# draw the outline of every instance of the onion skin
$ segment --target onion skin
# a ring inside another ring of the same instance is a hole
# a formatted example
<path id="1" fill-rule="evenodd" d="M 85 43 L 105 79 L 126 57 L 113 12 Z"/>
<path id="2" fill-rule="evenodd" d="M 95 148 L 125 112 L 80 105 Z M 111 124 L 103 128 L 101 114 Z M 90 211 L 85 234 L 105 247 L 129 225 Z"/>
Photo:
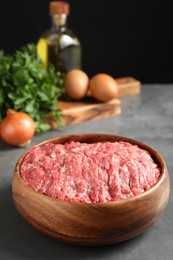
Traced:
<path id="1" fill-rule="evenodd" d="M 6 117 L 2 120 L 1 125 L 1 138 L 7 143 L 11 145 L 18 146 L 26 146 L 31 140 L 35 133 L 35 124 L 32 118 L 27 114 L 23 112 L 16 112 L 15 110 L 9 109 L 8 108 Z"/>

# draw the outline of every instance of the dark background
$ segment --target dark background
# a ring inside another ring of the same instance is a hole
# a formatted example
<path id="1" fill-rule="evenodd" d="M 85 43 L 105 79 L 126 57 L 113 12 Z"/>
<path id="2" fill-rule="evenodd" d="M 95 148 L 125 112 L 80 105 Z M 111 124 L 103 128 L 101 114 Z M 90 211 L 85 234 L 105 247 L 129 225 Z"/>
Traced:
<path id="1" fill-rule="evenodd" d="M 69 26 L 79 37 L 81 41 L 83 50 L 83 69 L 91 76 L 100 72 L 105 72 L 115 77 L 132 76 L 137 78 L 144 83 L 173 83 L 173 36 L 173 17 L 171 1 L 145 0 L 108 0 L 104 1 L 100 0 L 69 0 L 71 11 L 68 21 Z M 50 0 L 20 0 L 16 1 L 6 0 L 0 3 L 0 49 L 4 49 L 5 53 L 10 54 L 24 45 L 32 42 L 36 43 L 41 33 L 50 28 L 51 22 L 49 14 L 49 4 Z"/>

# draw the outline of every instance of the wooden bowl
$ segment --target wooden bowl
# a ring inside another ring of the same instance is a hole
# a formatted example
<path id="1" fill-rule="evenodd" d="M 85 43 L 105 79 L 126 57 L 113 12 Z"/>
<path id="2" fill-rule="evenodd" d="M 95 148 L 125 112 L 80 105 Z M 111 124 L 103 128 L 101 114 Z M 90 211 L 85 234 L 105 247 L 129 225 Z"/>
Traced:
<path id="1" fill-rule="evenodd" d="M 65 143 L 71 141 L 77 141 L 89 143 L 110 141 L 113 142 L 122 140 L 135 144 L 149 152 L 156 163 L 158 163 L 161 169 L 161 177 L 154 187 L 140 195 L 124 200 L 105 203 L 85 203 L 69 202 L 49 197 L 35 191 L 27 186 L 21 178 L 19 169 L 26 153 L 18 160 L 14 171 L 12 185 L 12 190 L 14 202 L 17 210 L 20 214 L 33 228 L 47 236 L 56 240 L 72 244 L 81 245 L 104 245 L 118 243 L 132 238 L 142 233 L 159 219 L 166 207 L 169 198 L 170 184 L 169 175 L 164 160 L 159 153 L 154 150 L 150 147 L 138 141 L 123 137 L 103 134 L 80 134 L 54 138 L 41 143 L 40 145 L 47 143 Z"/>

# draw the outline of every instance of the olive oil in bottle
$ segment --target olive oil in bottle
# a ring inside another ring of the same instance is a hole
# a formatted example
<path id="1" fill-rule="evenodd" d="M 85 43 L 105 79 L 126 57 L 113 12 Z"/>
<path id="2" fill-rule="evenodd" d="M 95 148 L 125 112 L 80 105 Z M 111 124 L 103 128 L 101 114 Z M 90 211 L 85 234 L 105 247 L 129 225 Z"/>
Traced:
<path id="1" fill-rule="evenodd" d="M 69 12 L 69 3 L 62 1 L 52 1 L 49 6 L 50 12 L 52 19 L 52 24 L 51 29 L 42 34 L 37 44 L 37 51 L 38 55 L 42 58 L 43 62 L 47 65 L 51 63 L 55 66 L 57 71 L 63 72 L 65 73 L 72 69 L 81 69 L 81 44 L 78 38 L 73 31 L 68 28 L 67 23 L 67 19 Z"/>

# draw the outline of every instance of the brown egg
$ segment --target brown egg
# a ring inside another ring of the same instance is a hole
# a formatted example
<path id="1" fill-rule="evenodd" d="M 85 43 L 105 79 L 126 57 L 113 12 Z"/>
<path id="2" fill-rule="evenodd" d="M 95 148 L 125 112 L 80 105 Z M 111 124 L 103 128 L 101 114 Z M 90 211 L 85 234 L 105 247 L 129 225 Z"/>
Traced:
<path id="1" fill-rule="evenodd" d="M 101 101 L 105 102 L 110 100 L 116 98 L 118 94 L 118 86 L 114 78 L 107 74 L 101 73 L 94 76 L 90 79 L 89 85 L 89 89 L 91 93 L 92 96 L 98 100 Z"/>
<path id="2" fill-rule="evenodd" d="M 83 98 L 86 94 L 88 89 L 89 79 L 87 75 L 84 71 L 78 69 L 74 69 L 70 71 L 66 74 L 64 81 L 64 86 L 66 94 L 70 97 L 75 100 L 79 100 Z"/>

